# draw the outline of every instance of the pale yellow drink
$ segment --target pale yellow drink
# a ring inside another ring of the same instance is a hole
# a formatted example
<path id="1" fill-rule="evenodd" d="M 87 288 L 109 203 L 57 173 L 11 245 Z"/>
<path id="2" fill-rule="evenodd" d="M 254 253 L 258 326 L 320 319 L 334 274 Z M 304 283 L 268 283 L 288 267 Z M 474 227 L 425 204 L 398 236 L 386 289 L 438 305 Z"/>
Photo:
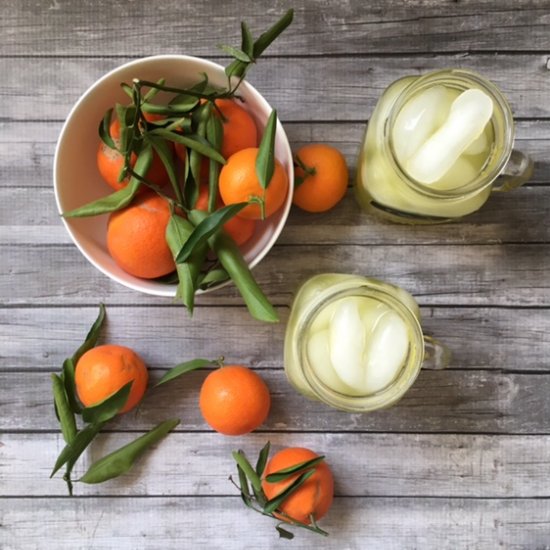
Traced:
<path id="1" fill-rule="evenodd" d="M 495 86 L 475 74 L 465 71 L 441 71 L 421 77 L 406 77 L 391 84 L 382 95 L 369 122 L 361 148 L 357 168 L 356 195 L 361 206 L 366 210 L 397 221 L 411 223 L 432 223 L 458 218 L 478 210 L 489 197 L 497 177 L 503 173 L 512 153 L 513 139 L 513 121 L 509 105 Z M 521 165 L 516 171 L 512 187 L 523 183 L 532 173 L 532 161 L 515 150 Z M 438 161 L 447 158 L 448 163 Z"/>
<path id="2" fill-rule="evenodd" d="M 292 385 L 305 396 L 320 400 L 336 408 L 350 411 L 365 412 L 389 406 L 399 400 L 416 379 L 424 358 L 425 342 L 420 326 L 420 315 L 418 306 L 410 294 L 399 288 L 375 279 L 355 275 L 323 274 L 311 278 L 300 288 L 294 300 L 286 331 L 284 360 L 285 372 Z M 438 360 L 442 367 L 447 360 L 447 354 L 442 352 Z"/>

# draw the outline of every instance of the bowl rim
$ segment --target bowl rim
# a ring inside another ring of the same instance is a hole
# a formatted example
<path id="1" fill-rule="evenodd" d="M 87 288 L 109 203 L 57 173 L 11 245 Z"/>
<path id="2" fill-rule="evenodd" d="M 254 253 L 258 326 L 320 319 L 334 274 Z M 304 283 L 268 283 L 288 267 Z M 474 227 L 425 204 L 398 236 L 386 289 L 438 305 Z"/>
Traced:
<path id="1" fill-rule="evenodd" d="M 181 54 L 159 54 L 135 59 L 114 67 L 90 85 L 80 96 L 71 108 L 64 121 L 56 143 L 53 161 L 53 181 L 54 193 L 57 209 L 61 219 L 74 244 L 86 259 L 97 269 L 109 278 L 130 289 L 150 295 L 169 297 L 175 297 L 177 290 L 177 283 L 158 283 L 158 286 L 145 288 L 132 280 L 123 279 L 99 263 L 93 256 L 81 243 L 69 221 L 62 216 L 63 211 L 61 201 L 61 195 L 58 184 L 58 168 L 62 154 L 61 147 L 73 116 L 93 93 L 106 81 L 111 79 L 119 72 L 146 62 L 151 63 L 155 61 L 184 61 L 199 62 L 214 71 L 224 71 L 224 67 L 216 62 L 196 56 Z M 294 170 L 292 153 L 289 141 L 280 119 L 277 117 L 276 135 L 281 139 L 281 144 L 288 163 L 285 168 L 289 177 L 289 189 L 285 202 L 280 210 L 281 219 L 274 228 L 273 232 L 258 253 L 246 263 L 251 271 L 269 252 L 279 237 L 286 223 L 292 204 L 292 198 L 294 186 Z M 246 79 L 240 83 L 239 89 L 243 88 L 253 95 L 262 108 L 268 114 L 272 112 L 273 108 L 260 92 L 251 84 Z M 230 279 L 211 288 L 203 290 L 197 290 L 196 295 L 208 293 L 226 286 L 233 282 Z M 142 279 L 147 283 L 154 283 L 154 280 Z"/>

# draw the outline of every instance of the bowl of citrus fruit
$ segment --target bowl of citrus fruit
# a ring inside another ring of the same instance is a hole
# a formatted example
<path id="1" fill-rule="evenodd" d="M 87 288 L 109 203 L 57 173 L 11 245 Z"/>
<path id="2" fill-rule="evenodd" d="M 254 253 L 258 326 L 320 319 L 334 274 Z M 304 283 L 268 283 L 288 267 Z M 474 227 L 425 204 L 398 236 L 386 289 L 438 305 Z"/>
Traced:
<path id="1" fill-rule="evenodd" d="M 130 288 L 153 295 L 178 297 L 192 312 L 196 295 L 234 281 L 253 316 L 264 321 L 276 321 L 278 316 L 249 271 L 264 258 L 282 231 L 292 203 L 294 176 L 292 154 L 287 137 L 274 109 L 245 78 L 249 67 L 291 20 L 282 20 L 255 41 L 244 27 L 242 49 L 228 48 L 234 59 L 225 68 L 208 60 L 182 55 L 162 55 L 138 59 L 116 68 L 95 82 L 74 105 L 60 133 L 54 160 L 54 184 L 57 206 L 67 230 L 79 250 L 94 266 L 114 280 Z"/>

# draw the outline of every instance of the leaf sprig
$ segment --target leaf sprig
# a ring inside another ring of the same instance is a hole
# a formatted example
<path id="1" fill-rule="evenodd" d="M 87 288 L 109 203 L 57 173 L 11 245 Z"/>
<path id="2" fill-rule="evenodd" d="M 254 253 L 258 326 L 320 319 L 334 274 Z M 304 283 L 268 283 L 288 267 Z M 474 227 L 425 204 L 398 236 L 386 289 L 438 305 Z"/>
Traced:
<path id="1" fill-rule="evenodd" d="M 224 69 L 228 79 L 226 88 L 213 87 L 205 73 L 195 86 L 184 88 L 167 85 L 163 78 L 155 82 L 135 78 L 131 84 L 122 83 L 121 87 L 131 100 L 128 105 L 117 104 L 106 112 L 99 125 L 99 136 L 106 147 L 117 150 L 125 160 L 118 179 L 120 183 L 128 178 L 127 186 L 104 197 L 63 214 L 65 218 L 92 216 L 114 212 L 130 205 L 142 186 L 151 189 L 169 202 L 172 214 L 166 233 L 166 240 L 175 260 L 178 284 L 176 295 L 192 315 L 196 292 L 231 278 L 241 293 L 253 317 L 268 322 L 278 322 L 279 316 L 251 274 L 238 247 L 226 242 L 228 238 L 218 239 L 224 224 L 249 203 L 258 203 L 263 217 L 265 210 L 265 191 L 274 172 L 274 150 L 277 116 L 275 110 L 271 113 L 260 146 L 255 168 L 264 196 L 251 197 L 249 202 L 216 209 L 220 168 L 227 162 L 221 154 L 223 138 L 223 114 L 216 103 L 218 99 L 237 98 L 237 91 L 248 71 L 266 49 L 292 22 L 294 10 L 289 10 L 280 20 L 254 40 L 246 22 L 241 23 L 241 47 L 221 46 L 234 60 Z M 199 192 L 202 160 L 207 160 L 209 165 L 208 189 L 209 193 L 206 216 L 193 215 Z M 164 166 L 172 187 L 171 196 L 149 180 L 147 175 L 155 153 Z M 186 147 L 186 162 L 177 165 L 171 153 L 172 144 Z M 174 95 L 165 105 L 151 102 L 160 91 Z M 116 139 L 110 134 L 113 117 L 117 118 L 121 133 Z M 214 263 L 208 259 L 208 247 L 219 257 Z M 151 115 L 163 115 L 163 120 L 157 120 Z"/>
<path id="2" fill-rule="evenodd" d="M 270 500 L 266 496 L 262 488 L 262 479 L 270 450 L 269 440 L 259 453 L 255 469 L 251 464 L 242 450 L 234 451 L 232 455 L 237 465 L 238 485 L 230 475 L 229 479 L 239 490 L 243 501 L 246 506 L 265 516 L 271 517 L 279 521 L 276 528 L 281 538 L 292 539 L 295 535 L 287 529 L 288 525 L 300 527 L 324 536 L 329 534 L 318 526 L 314 516 L 310 516 L 310 524 L 303 523 L 291 517 L 280 509 L 285 500 L 302 486 L 314 473 L 317 465 L 324 460 L 324 455 L 315 458 L 278 471 L 265 476 L 266 482 L 280 482 L 295 476 L 292 483 L 282 492 Z M 280 521 L 282 517 L 284 521 Z"/>
<path id="3" fill-rule="evenodd" d="M 99 314 L 88 333 L 84 342 L 72 356 L 64 361 L 61 374 L 51 374 L 55 410 L 66 445 L 58 456 L 50 476 L 51 478 L 65 465 L 64 479 L 70 495 L 73 494 L 72 470 L 78 460 L 107 422 L 113 419 L 126 404 L 132 385 L 131 381 L 99 403 L 85 408 L 78 398 L 74 380 L 76 364 L 82 355 L 96 345 L 105 319 L 105 306 L 100 304 Z M 143 453 L 179 424 L 179 420 L 175 419 L 162 422 L 150 431 L 91 465 L 87 471 L 78 481 L 86 483 L 99 483 L 118 476 L 128 471 Z M 82 419 L 83 427 L 78 430 L 77 423 L 77 415 Z"/>

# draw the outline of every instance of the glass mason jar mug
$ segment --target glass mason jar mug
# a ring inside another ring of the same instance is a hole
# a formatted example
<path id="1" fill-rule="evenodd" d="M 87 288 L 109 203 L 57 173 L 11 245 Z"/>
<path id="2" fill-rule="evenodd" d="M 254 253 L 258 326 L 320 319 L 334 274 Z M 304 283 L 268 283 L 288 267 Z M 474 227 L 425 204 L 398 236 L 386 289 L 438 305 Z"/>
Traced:
<path id="1" fill-rule="evenodd" d="M 319 400 L 335 408 L 351 412 L 367 412 L 391 406 L 403 396 L 416 379 L 422 366 L 433 368 L 444 368 L 448 364 L 450 353 L 445 346 L 422 333 L 419 308 L 412 296 L 402 289 L 378 280 L 355 275 L 323 274 L 312 277 L 301 286 L 294 300 L 286 330 L 284 348 L 284 367 L 288 380 L 304 396 Z"/>
<path id="2" fill-rule="evenodd" d="M 533 173 L 533 161 L 526 155 L 513 149 L 514 131 L 512 112 L 506 100 L 496 86 L 475 73 L 464 70 L 443 70 L 416 77 L 405 77 L 391 84 L 380 97 L 366 130 L 359 156 L 355 189 L 357 199 L 363 209 L 394 221 L 408 223 L 439 223 L 462 217 L 479 209 L 494 191 L 507 191 L 525 183 Z"/>

